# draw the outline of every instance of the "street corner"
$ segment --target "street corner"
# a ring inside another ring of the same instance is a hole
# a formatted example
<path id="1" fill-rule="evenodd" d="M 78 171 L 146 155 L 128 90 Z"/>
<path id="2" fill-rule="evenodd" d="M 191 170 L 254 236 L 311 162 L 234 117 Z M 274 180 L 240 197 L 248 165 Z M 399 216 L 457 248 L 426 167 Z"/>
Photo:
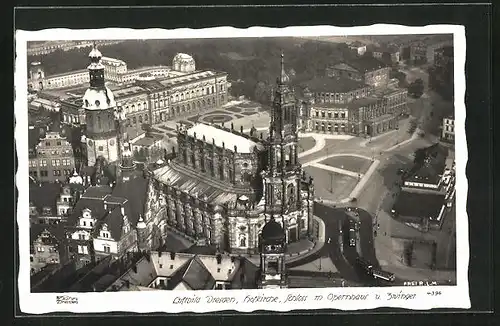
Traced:
<path id="1" fill-rule="evenodd" d="M 305 258 L 315 253 L 322 249 L 324 242 L 316 240 L 303 239 L 298 242 L 292 243 L 287 246 L 287 250 L 285 260 L 287 263 L 297 261 Z"/>

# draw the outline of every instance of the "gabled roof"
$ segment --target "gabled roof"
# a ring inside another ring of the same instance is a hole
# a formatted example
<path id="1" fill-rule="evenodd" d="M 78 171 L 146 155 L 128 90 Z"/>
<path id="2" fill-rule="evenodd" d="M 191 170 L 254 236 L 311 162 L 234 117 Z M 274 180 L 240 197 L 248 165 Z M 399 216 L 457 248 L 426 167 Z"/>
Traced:
<path id="1" fill-rule="evenodd" d="M 206 290 L 213 289 L 215 283 L 215 279 L 200 260 L 198 256 L 195 256 L 191 261 L 188 266 L 183 276 L 182 281 L 188 285 L 191 289 L 196 290 Z"/>
<path id="2" fill-rule="evenodd" d="M 104 207 L 104 203 L 103 199 L 106 195 L 105 193 L 99 196 L 99 190 L 94 190 L 99 187 L 89 187 L 84 193 L 84 195 L 77 202 L 73 210 L 72 214 L 68 217 L 67 224 L 69 227 L 76 226 L 80 217 L 82 213 L 82 210 L 87 209 L 91 210 L 92 217 L 98 219 L 96 220 L 101 220 L 107 213 Z M 96 196 L 90 196 L 89 191 L 93 192 L 96 191 Z"/>

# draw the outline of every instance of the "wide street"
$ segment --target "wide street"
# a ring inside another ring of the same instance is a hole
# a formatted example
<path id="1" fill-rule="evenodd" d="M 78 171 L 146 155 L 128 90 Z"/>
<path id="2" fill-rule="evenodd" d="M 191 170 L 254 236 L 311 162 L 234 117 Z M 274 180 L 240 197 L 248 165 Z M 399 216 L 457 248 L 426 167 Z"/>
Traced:
<path id="1" fill-rule="evenodd" d="M 315 215 L 321 218 L 325 224 L 325 239 L 331 239 L 331 242 L 325 242 L 324 246 L 318 251 L 297 261 L 287 263 L 288 269 L 306 264 L 321 258 L 330 258 L 339 272 L 332 275 L 332 279 L 341 279 L 354 285 L 374 286 L 401 285 L 404 280 L 396 279 L 394 283 L 389 283 L 382 281 L 378 281 L 367 275 L 357 264 L 357 258 L 360 256 L 374 265 L 374 267 L 379 267 L 374 247 L 371 216 L 367 211 L 359 210 L 360 225 L 359 229 L 360 241 L 360 255 L 355 247 L 350 247 L 346 236 L 348 233 L 346 221 L 348 217 L 344 208 L 334 208 L 330 206 L 319 203 L 315 203 L 314 207 Z M 328 273 L 292 270 L 288 273 L 293 276 L 313 276 L 321 274 L 325 277 Z M 340 227 L 343 226 L 343 239 L 341 244 L 340 240 Z"/>

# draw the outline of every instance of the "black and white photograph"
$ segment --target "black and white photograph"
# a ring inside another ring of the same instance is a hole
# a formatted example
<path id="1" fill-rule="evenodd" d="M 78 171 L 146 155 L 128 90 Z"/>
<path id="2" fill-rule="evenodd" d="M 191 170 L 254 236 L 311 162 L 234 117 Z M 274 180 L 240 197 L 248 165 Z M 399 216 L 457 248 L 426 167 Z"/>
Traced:
<path id="1" fill-rule="evenodd" d="M 20 270 L 18 278 L 21 310 L 28 313 L 134 311 L 193 312 L 313 309 L 326 308 L 345 310 L 397 307 L 417 309 L 470 307 L 467 276 L 469 255 L 468 235 L 465 122 L 465 34 L 462 26 L 442 25 L 418 27 L 376 25 L 363 27 L 215 28 L 195 30 L 132 30 L 120 29 L 16 31 L 16 143 L 19 166 L 17 174 Z"/>

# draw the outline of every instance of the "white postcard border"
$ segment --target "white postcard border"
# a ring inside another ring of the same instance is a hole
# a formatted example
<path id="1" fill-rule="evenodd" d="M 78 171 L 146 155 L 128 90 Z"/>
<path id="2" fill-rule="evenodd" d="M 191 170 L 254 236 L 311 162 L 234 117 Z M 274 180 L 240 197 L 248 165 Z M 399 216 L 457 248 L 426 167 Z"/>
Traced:
<path id="1" fill-rule="evenodd" d="M 465 64 L 466 50 L 465 27 L 456 25 L 431 25 L 419 27 L 411 27 L 399 25 L 378 24 L 370 26 L 350 27 L 318 26 L 275 28 L 254 27 L 243 29 L 220 27 L 201 29 L 177 29 L 173 30 L 157 29 L 138 30 L 117 28 L 80 30 L 60 29 L 51 29 L 36 31 L 16 31 L 15 40 L 15 136 L 19 167 L 16 176 L 16 183 L 19 192 L 17 210 L 19 261 L 18 290 L 21 311 L 25 313 L 38 314 L 53 312 L 68 312 L 83 313 L 121 311 L 138 313 L 159 312 L 177 313 L 182 312 L 210 312 L 228 310 L 247 312 L 258 310 L 280 311 L 325 309 L 360 310 L 382 307 L 392 307 L 422 310 L 437 308 L 470 308 L 468 277 L 469 254 L 468 217 L 466 208 L 468 184 L 465 172 L 468 156 L 465 129 Z M 29 217 L 28 142 L 27 132 L 28 128 L 27 101 L 27 41 L 54 40 L 145 39 L 227 38 L 260 37 L 367 35 L 445 34 L 454 34 L 454 56 L 456 148 L 456 197 L 457 213 L 456 220 L 457 246 L 457 286 L 435 286 L 360 288 L 320 288 L 269 290 L 192 291 L 186 292 L 169 291 L 78 293 L 64 293 L 68 300 L 57 303 L 57 293 L 30 293 L 29 238 Z M 221 298 L 211 303 L 209 298 Z M 286 300 L 294 296 L 297 301 Z"/>

